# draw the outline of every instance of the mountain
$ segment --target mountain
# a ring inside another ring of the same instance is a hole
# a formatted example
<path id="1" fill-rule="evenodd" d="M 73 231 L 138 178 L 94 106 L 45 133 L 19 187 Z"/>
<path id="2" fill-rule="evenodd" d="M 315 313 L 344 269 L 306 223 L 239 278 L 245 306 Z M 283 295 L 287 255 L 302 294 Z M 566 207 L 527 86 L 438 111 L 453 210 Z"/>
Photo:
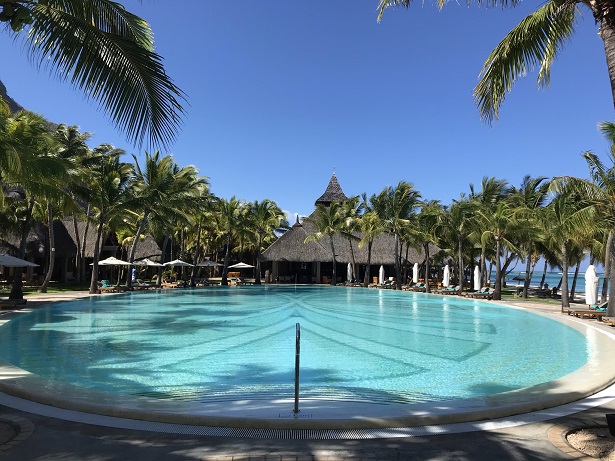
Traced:
<path id="1" fill-rule="evenodd" d="M 10 97 L 7 93 L 7 91 L 5 85 L 0 80 L 0 96 L 8 105 L 11 111 L 11 112 L 15 113 L 19 111 L 24 109 L 23 107 Z"/>

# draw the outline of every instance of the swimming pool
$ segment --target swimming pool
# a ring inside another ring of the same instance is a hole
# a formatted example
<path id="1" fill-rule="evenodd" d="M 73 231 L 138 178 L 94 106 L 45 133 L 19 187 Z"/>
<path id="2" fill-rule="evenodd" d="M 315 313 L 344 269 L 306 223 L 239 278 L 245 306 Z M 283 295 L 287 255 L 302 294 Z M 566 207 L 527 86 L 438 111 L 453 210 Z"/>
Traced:
<path id="1" fill-rule="evenodd" d="M 592 346 L 581 332 L 547 318 L 493 303 L 388 290 L 369 290 L 353 288 L 265 286 L 261 287 L 219 288 L 129 293 L 58 304 L 19 317 L 0 328 L 0 358 L 39 377 L 84 388 L 171 402 L 188 402 L 191 408 L 233 401 L 265 402 L 293 399 L 294 385 L 295 323 L 301 324 L 301 398 L 372 405 L 432 405 L 437 402 L 482 398 L 554 381 L 583 367 L 592 353 Z"/>

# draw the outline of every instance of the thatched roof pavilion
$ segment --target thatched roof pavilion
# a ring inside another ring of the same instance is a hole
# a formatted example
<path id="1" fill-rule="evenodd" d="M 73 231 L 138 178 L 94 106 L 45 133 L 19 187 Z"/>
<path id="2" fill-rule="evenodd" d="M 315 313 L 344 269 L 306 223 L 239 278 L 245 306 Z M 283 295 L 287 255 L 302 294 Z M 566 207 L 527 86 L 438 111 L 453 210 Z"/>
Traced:
<path id="1" fill-rule="evenodd" d="M 262 261 L 271 263 L 274 277 L 296 276 L 306 282 L 320 282 L 322 275 L 332 274 L 332 257 L 329 238 L 325 237 L 319 242 L 305 242 L 306 238 L 315 231 L 309 219 L 314 216 L 314 211 L 308 219 L 299 220 L 275 242 L 261 254 Z M 344 267 L 349 263 L 365 266 L 368 261 L 368 248 L 367 244 L 360 248 L 358 244 L 362 234 L 357 233 L 352 241 L 338 234 L 332 236 L 338 265 L 337 274 L 345 273 Z M 387 233 L 383 233 L 374 240 L 371 253 L 371 266 L 385 265 L 388 274 L 392 275 L 392 268 L 395 264 L 394 255 L 394 235 Z M 328 205 L 334 201 L 343 201 L 347 199 L 334 173 L 323 195 L 316 200 L 315 205 L 322 204 Z M 410 264 L 417 263 L 422 264 L 425 259 L 424 252 L 409 247 L 406 261 L 406 249 L 402 248 L 402 262 Z M 432 245 L 430 251 L 431 255 L 438 252 L 439 248 Z M 357 268 L 358 272 L 364 272 L 364 268 Z M 373 275 L 377 275 L 377 269 L 371 271 Z"/>

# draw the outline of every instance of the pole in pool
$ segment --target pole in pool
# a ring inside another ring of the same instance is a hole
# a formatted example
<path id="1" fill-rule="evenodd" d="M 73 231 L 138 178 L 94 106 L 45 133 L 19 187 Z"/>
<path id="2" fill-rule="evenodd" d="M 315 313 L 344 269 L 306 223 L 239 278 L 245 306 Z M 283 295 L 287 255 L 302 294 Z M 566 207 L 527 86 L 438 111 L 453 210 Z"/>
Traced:
<path id="1" fill-rule="evenodd" d="M 296 322 L 296 344 L 295 367 L 295 390 L 294 409 L 294 413 L 296 417 L 299 412 L 299 380 L 300 358 L 300 324 Z"/>

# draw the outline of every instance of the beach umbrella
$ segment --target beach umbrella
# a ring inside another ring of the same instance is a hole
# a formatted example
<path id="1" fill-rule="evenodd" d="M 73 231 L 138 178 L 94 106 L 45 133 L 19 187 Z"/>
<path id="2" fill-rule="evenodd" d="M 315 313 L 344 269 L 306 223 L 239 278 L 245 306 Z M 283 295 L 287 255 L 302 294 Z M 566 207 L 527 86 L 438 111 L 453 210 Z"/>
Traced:
<path id="1" fill-rule="evenodd" d="M 254 268 L 254 266 L 241 262 L 238 263 L 227 267 L 230 269 L 239 269 Z"/>
<path id="2" fill-rule="evenodd" d="M 39 265 L 22 259 L 5 254 L 0 254 L 0 266 L 11 267 L 34 267 Z"/>
<path id="3" fill-rule="evenodd" d="M 383 284 L 384 282 L 385 277 L 385 273 L 383 265 L 381 265 L 379 271 L 379 284 Z"/>
<path id="4" fill-rule="evenodd" d="M 473 282 L 474 290 L 477 291 L 481 289 L 481 285 L 480 274 L 479 266 L 475 266 L 474 273 L 474 280 Z"/>
<path id="5" fill-rule="evenodd" d="M 352 266 L 350 262 L 347 265 L 347 281 L 350 282 L 352 281 Z"/>
<path id="6" fill-rule="evenodd" d="M 585 303 L 591 306 L 597 304 L 598 298 L 598 291 L 599 279 L 597 275 L 596 270 L 594 265 L 589 265 L 586 271 L 585 276 Z"/>
<path id="7" fill-rule="evenodd" d="M 156 267 L 164 266 L 163 265 L 157 262 L 151 260 L 147 258 L 137 261 L 133 261 L 133 265 L 141 266 Z"/>
<path id="8" fill-rule="evenodd" d="M 413 284 L 417 284 L 418 282 L 419 267 L 418 263 L 414 263 L 413 267 L 413 271 L 412 280 Z"/>
<path id="9" fill-rule="evenodd" d="M 192 267 L 193 265 L 189 263 L 183 261 L 179 259 L 177 259 L 163 264 L 163 266 L 167 267 L 168 266 L 189 267 Z"/>
<path id="10" fill-rule="evenodd" d="M 442 283 L 443 287 L 448 288 L 450 283 L 450 272 L 449 265 L 445 265 L 443 273 L 443 281 Z"/>
<path id="11" fill-rule="evenodd" d="M 105 259 L 98 262 L 98 265 L 111 265 L 126 266 L 131 265 L 130 263 L 119 259 L 114 257 L 109 257 Z"/>

